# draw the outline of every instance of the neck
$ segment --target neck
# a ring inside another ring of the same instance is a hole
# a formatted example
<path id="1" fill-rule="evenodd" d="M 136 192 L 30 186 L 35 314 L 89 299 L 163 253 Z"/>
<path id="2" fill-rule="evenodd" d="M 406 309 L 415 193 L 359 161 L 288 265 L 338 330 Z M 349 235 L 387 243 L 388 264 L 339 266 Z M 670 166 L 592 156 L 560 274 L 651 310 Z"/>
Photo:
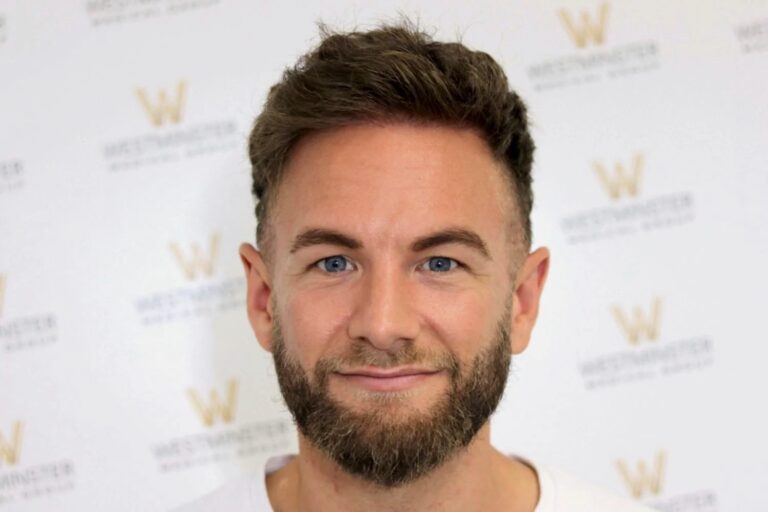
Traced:
<path id="1" fill-rule="evenodd" d="M 518 460 L 505 457 L 490 445 L 490 426 L 487 422 L 468 447 L 458 452 L 446 462 L 426 475 L 408 484 L 394 488 L 382 488 L 346 472 L 299 434 L 299 455 L 283 468 L 267 477 L 267 489 L 275 512 L 358 512 L 374 510 L 385 512 L 453 511 L 472 512 L 478 511 L 532 512 L 538 500 L 538 480 L 532 468 Z"/>

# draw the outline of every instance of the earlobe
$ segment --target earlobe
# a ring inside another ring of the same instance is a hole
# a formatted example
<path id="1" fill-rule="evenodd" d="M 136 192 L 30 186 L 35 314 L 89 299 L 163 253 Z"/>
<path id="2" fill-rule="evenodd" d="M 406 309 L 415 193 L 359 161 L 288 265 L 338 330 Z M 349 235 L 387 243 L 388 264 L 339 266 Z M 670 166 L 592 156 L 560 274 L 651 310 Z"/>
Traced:
<path id="1" fill-rule="evenodd" d="M 271 296 L 271 283 L 268 270 L 261 253 L 249 244 L 241 244 L 239 251 L 240 258 L 244 268 L 247 287 L 246 298 L 246 306 L 249 322 L 259 342 L 265 350 L 271 351 L 272 341 L 272 328 L 273 316 Z"/>
<path id="2" fill-rule="evenodd" d="M 540 301 L 544 285 L 548 274 L 550 257 L 548 248 L 540 248 L 527 256 L 517 275 L 512 312 L 511 342 L 513 355 L 520 353 L 527 347 L 537 318 Z"/>

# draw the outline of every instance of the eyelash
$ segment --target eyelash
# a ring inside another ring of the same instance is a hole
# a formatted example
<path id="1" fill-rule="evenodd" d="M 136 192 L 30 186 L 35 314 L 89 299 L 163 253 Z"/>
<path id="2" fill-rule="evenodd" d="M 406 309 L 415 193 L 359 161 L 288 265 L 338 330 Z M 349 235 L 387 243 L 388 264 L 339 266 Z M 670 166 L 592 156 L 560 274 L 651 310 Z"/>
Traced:
<path id="1" fill-rule="evenodd" d="M 334 258 L 343 258 L 350 266 L 356 267 L 356 264 L 348 258 L 342 255 L 333 255 L 317 260 L 308 267 L 309 270 L 317 269 L 326 274 L 332 274 L 335 272 L 329 272 L 322 268 L 321 265 L 324 261 Z M 418 269 L 428 264 L 430 260 L 439 258 L 448 260 L 456 264 L 455 268 L 449 270 L 445 272 L 431 272 L 436 274 L 443 273 L 448 273 L 460 269 L 466 269 L 467 267 L 464 263 L 454 258 L 443 256 L 431 256 L 417 266 Z M 346 272 L 342 271 L 339 274 Z"/>
<path id="2" fill-rule="evenodd" d="M 310 265 L 309 270 L 317 269 L 324 273 L 328 274 L 332 274 L 332 272 L 328 272 L 321 268 L 321 264 L 325 261 L 334 258 L 342 258 L 350 265 L 355 266 L 354 262 L 353 262 L 348 258 L 344 256 L 340 255 L 334 255 L 319 259 Z M 338 272 L 339 274 L 344 272 Z"/>

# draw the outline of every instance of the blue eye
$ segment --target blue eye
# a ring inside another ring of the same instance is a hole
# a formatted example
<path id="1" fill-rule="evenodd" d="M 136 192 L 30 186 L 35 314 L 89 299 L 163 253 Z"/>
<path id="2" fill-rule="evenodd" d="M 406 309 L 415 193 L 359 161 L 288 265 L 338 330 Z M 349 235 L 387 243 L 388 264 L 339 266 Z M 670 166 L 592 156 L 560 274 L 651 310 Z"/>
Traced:
<path id="1" fill-rule="evenodd" d="M 447 272 L 453 270 L 458 267 L 458 262 L 453 259 L 445 257 L 432 257 L 425 263 L 429 270 L 433 272 Z"/>
<path id="2" fill-rule="evenodd" d="M 351 267 L 351 262 L 343 256 L 338 256 L 338 255 L 322 259 L 316 263 L 316 266 L 328 273 L 338 273 L 347 270 Z"/>

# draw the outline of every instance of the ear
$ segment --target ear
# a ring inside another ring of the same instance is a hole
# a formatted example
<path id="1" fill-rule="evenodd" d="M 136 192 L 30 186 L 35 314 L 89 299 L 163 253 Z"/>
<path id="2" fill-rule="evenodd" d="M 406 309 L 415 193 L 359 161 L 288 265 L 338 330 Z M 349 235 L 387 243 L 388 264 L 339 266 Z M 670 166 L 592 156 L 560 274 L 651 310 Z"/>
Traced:
<path id="1" fill-rule="evenodd" d="M 541 296 L 548 272 L 550 259 L 548 249 L 540 248 L 527 256 L 517 275 L 512 312 L 512 326 L 511 331 L 512 353 L 517 354 L 522 352 L 528 345 L 537 316 Z"/>
<path id="2" fill-rule="evenodd" d="M 247 286 L 247 292 L 246 305 L 249 322 L 258 341 L 264 349 L 271 352 L 272 344 L 272 337 L 273 315 L 271 296 L 271 287 L 268 269 L 261 253 L 250 244 L 244 243 L 239 247 L 239 255 L 244 267 Z"/>

